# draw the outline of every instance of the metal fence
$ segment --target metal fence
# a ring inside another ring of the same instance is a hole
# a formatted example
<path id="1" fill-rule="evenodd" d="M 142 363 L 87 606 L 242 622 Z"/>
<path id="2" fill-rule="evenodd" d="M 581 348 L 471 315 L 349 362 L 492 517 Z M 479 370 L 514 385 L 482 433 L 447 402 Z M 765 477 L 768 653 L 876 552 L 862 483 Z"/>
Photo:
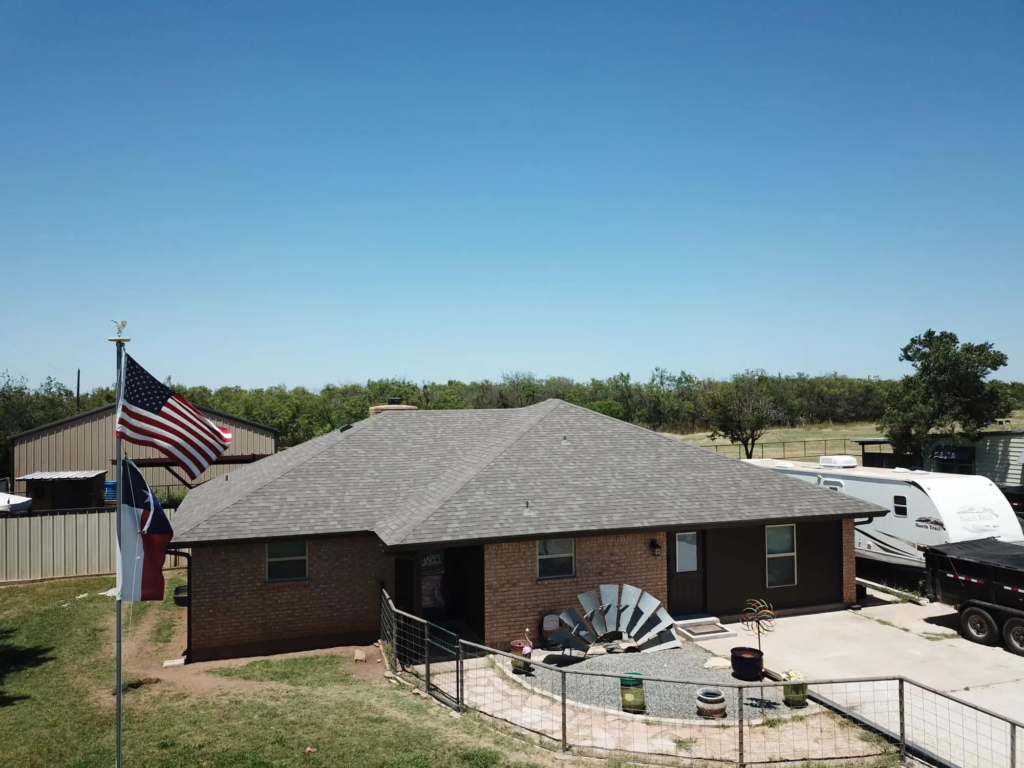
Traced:
<path id="1" fill-rule="evenodd" d="M 815 458 L 824 455 L 860 455 L 863 446 L 844 438 L 777 442 L 763 442 L 755 443 L 752 458 L 788 459 Z M 703 444 L 698 447 L 742 459 L 746 457 L 743 446 L 739 444 Z M 887 444 L 864 445 L 864 450 L 868 452 L 891 453 L 893 448 Z"/>
<path id="2" fill-rule="evenodd" d="M 0 584 L 68 577 L 92 575 L 113 575 L 116 569 L 115 514 L 113 506 L 93 509 L 52 511 L 5 518 L 0 518 Z M 185 558 L 170 554 L 165 561 L 165 568 L 185 567 Z M 173 524 L 174 510 L 166 510 Z"/>
<path id="3" fill-rule="evenodd" d="M 944 768 L 1024 768 L 1024 724 L 902 677 L 807 681 L 806 707 L 792 708 L 782 702 L 802 692 L 790 682 L 714 683 L 651 677 L 643 677 L 644 711 L 628 713 L 623 706 L 621 674 L 591 671 L 558 663 L 541 663 L 459 638 L 451 632 L 396 608 L 386 592 L 381 593 L 381 641 L 391 669 L 455 710 L 475 712 L 513 734 L 552 749 L 594 756 L 618 756 L 655 764 L 752 766 L 779 763 L 860 766 L 899 765 L 910 759 Z M 697 692 L 710 687 L 721 693 L 726 716 L 713 720 L 699 718 L 696 711 Z M 548 655 L 554 662 L 569 661 Z"/>

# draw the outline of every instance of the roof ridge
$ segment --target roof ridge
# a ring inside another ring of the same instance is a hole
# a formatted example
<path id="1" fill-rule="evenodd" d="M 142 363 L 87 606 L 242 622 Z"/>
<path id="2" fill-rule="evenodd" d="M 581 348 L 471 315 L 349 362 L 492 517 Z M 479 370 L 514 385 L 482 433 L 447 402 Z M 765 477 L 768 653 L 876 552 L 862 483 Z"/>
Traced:
<path id="1" fill-rule="evenodd" d="M 736 461 L 729 456 L 716 452 L 708 451 L 700 446 L 675 438 L 640 425 L 610 416 L 586 407 L 577 405 L 566 401 L 565 404 L 577 409 L 612 421 L 631 428 L 635 430 L 639 430 L 686 449 L 692 449 L 700 451 L 710 456 L 714 456 L 731 461 Z"/>
<path id="2" fill-rule="evenodd" d="M 379 525 L 373 530 L 386 544 L 393 545 L 400 544 L 449 500 L 477 476 L 514 446 L 539 423 L 566 402 L 555 398 L 550 398 L 525 408 L 538 408 L 539 414 L 531 418 L 511 436 L 509 441 L 500 445 L 496 449 L 484 454 L 469 464 L 464 475 L 457 484 L 432 502 L 427 508 L 393 531 L 396 536 L 389 538 Z M 394 514 L 385 521 L 390 524 Z M 540 407 L 549 404 L 545 409 Z"/>
<path id="3" fill-rule="evenodd" d="M 280 462 L 282 466 L 279 470 L 271 474 L 261 483 L 248 492 L 231 501 L 227 504 L 198 519 L 195 523 L 180 530 L 175 529 L 174 534 L 192 532 L 213 518 L 247 499 L 285 474 L 315 458 L 348 436 L 364 429 L 373 419 L 367 418 L 341 433 L 335 430 L 293 447 L 292 450 L 333 435 L 338 439 L 332 442 L 324 440 L 324 446 L 319 450 L 313 452 L 293 465 L 284 460 Z M 257 467 L 260 462 L 255 462 L 242 468 Z M 273 456 L 287 456 L 287 452 L 283 451 Z"/>

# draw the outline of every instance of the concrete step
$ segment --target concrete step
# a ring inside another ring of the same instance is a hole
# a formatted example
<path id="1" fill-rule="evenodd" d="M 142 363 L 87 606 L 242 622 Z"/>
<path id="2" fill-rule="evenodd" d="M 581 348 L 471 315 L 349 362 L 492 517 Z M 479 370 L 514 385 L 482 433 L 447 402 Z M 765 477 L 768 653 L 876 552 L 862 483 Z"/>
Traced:
<path id="1" fill-rule="evenodd" d="M 675 622 L 675 632 L 681 639 L 693 641 L 711 639 L 718 639 L 735 637 L 737 633 L 724 627 L 717 617 L 709 616 L 688 616 Z"/>

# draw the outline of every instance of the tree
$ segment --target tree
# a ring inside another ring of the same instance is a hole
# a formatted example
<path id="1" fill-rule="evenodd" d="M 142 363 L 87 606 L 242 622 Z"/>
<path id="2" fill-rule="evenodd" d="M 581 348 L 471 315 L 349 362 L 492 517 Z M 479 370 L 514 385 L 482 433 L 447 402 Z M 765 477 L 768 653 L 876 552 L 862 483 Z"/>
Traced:
<path id="1" fill-rule="evenodd" d="M 916 456 L 921 454 L 930 433 L 935 432 L 963 436 L 970 440 L 976 439 L 981 431 L 991 420 L 1007 415 L 1012 407 L 1007 388 L 985 381 L 993 372 L 1006 365 L 1008 357 L 988 343 L 960 343 L 956 333 L 929 331 L 913 338 L 901 351 L 900 360 L 911 363 L 916 373 L 905 376 L 891 389 L 886 397 L 884 413 L 877 428 L 892 441 L 894 452 Z"/>
<path id="2" fill-rule="evenodd" d="M 705 407 L 711 430 L 708 438 L 726 437 L 732 444 L 739 443 L 743 446 L 747 459 L 752 458 L 755 444 L 772 427 L 777 425 L 782 414 L 777 406 L 774 381 L 762 371 L 749 371 L 733 376 L 730 382 L 716 383 L 705 391 Z"/>

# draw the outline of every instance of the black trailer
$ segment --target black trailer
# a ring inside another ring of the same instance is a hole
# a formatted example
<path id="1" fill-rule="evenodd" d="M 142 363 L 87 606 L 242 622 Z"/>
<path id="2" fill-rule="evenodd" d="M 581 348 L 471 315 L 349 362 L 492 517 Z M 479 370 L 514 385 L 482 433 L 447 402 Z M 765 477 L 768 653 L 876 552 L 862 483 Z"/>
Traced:
<path id="1" fill-rule="evenodd" d="M 927 548 L 925 554 L 928 584 L 931 592 L 940 602 L 958 607 L 962 636 L 977 643 L 995 646 L 1001 637 L 1006 648 L 1015 654 L 1024 655 L 1024 544 L 1004 542 L 994 538 L 945 544 Z"/>

